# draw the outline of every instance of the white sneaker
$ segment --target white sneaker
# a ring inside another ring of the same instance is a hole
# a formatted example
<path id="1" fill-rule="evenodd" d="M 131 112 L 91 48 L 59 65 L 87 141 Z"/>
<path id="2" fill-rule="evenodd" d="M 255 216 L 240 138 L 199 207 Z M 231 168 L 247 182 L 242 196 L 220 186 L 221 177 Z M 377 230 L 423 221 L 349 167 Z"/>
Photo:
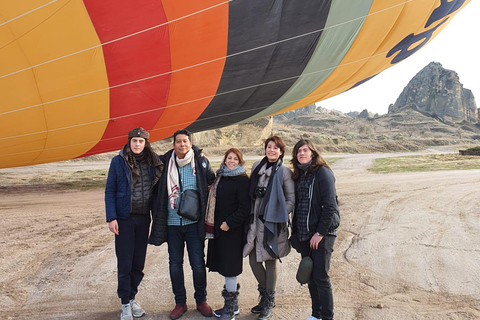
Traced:
<path id="1" fill-rule="evenodd" d="M 133 320 L 131 307 L 130 303 L 126 304 L 122 304 L 122 309 L 121 318 L 119 319 L 124 320 Z"/>
<path id="2" fill-rule="evenodd" d="M 133 317 L 138 318 L 144 316 L 146 313 L 136 301 L 132 299 L 131 301 L 130 299 L 131 312 L 133 316 Z"/>
<path id="3" fill-rule="evenodd" d="M 306 319 L 308 320 L 322 320 L 320 319 L 319 319 L 311 315 L 312 316 L 308 316 L 310 317 Z"/>

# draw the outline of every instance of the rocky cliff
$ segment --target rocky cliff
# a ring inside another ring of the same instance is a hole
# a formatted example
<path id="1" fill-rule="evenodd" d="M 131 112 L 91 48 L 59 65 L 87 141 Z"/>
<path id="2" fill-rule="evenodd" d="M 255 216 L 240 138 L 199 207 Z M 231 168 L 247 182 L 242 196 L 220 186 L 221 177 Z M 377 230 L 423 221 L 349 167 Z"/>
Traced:
<path id="1" fill-rule="evenodd" d="M 465 121 L 473 123 L 479 123 L 479 112 L 477 108 L 473 94 L 470 90 L 463 87 L 456 72 L 450 70 L 444 69 L 440 63 L 432 62 L 424 68 L 410 81 L 394 104 L 389 107 L 389 113 L 394 113 L 406 106 L 413 108 L 424 114 L 435 117 L 443 121 L 457 123 Z"/>

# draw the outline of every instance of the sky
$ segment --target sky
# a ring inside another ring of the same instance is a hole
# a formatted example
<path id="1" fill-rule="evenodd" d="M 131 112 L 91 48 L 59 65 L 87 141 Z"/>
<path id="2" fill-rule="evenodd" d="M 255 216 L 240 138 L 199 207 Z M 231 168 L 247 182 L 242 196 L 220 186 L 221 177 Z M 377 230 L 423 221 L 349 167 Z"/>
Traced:
<path id="1" fill-rule="evenodd" d="M 480 107 L 480 53 L 480 37 L 477 32 L 480 28 L 480 0 L 473 0 L 457 13 L 446 27 L 438 35 L 412 56 L 385 70 L 369 81 L 355 88 L 334 97 L 318 102 L 317 106 L 341 111 L 345 113 L 352 111 L 361 111 L 365 109 L 372 113 L 384 114 L 388 113 L 388 106 L 394 103 L 410 80 L 422 69 L 432 61 L 441 63 L 444 68 L 457 72 L 463 87 L 472 91 L 477 100 L 477 107 Z"/>

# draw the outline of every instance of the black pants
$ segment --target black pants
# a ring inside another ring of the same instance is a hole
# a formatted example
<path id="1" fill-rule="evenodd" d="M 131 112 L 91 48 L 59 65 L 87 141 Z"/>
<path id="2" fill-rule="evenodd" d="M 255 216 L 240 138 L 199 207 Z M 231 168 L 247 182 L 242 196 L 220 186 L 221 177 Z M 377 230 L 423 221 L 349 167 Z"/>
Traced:
<path id="1" fill-rule="evenodd" d="M 145 262 L 150 221 L 150 215 L 131 215 L 128 219 L 117 219 L 119 230 L 119 235 L 115 235 L 115 249 L 117 260 L 118 287 L 117 292 L 122 304 L 126 304 L 132 299 L 134 299 L 138 291 L 138 287 L 144 275 L 143 271 Z"/>
<path id="2" fill-rule="evenodd" d="M 308 286 L 312 302 L 312 316 L 324 320 L 332 320 L 334 315 L 334 310 L 332 289 L 328 273 L 334 244 L 336 237 L 331 235 L 326 235 L 320 243 L 317 250 L 311 250 L 310 247 L 309 241 L 304 241 L 299 243 L 298 250 L 301 254 L 302 258 L 310 254 L 313 261 L 313 268 L 312 277 L 309 282 Z"/>

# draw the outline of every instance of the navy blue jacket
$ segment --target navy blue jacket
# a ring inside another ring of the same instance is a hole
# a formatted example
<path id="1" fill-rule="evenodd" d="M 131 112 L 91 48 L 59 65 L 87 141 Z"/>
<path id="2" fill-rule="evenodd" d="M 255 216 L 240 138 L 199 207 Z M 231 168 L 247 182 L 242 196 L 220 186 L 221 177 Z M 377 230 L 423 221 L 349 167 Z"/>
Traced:
<path id="1" fill-rule="evenodd" d="M 108 221 L 115 219 L 124 219 L 128 218 L 131 212 L 132 197 L 131 192 L 131 171 L 124 158 L 123 157 L 123 149 L 119 154 L 112 159 L 109 170 L 106 184 L 105 193 L 106 219 Z M 149 166 L 149 170 L 151 181 L 154 179 L 154 169 Z M 156 193 L 152 190 L 152 199 Z"/>
<path id="2" fill-rule="evenodd" d="M 149 244 L 157 245 L 158 246 L 167 241 L 167 227 L 168 207 L 169 203 L 168 199 L 167 182 L 167 178 L 169 167 L 169 160 L 173 152 L 173 149 L 159 157 L 164 164 L 162 175 L 158 183 L 158 187 L 152 208 L 152 216 L 153 220 L 152 227 L 149 239 Z M 207 158 L 201 157 L 200 158 L 201 150 L 195 146 L 191 146 L 194 152 L 196 171 L 196 182 L 200 198 L 200 214 L 198 226 L 199 239 L 205 240 L 205 226 L 204 222 L 209 190 L 208 191 L 208 186 L 212 184 L 215 178 L 215 174 Z"/>

